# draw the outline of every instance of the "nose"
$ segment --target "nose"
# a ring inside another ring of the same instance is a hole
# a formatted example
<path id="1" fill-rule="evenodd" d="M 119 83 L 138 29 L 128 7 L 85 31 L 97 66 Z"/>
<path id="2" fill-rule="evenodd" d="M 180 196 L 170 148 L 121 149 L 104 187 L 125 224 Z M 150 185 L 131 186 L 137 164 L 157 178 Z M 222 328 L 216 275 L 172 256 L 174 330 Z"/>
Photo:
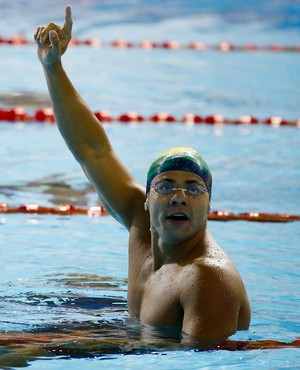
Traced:
<path id="1" fill-rule="evenodd" d="M 170 200 L 170 204 L 173 206 L 182 205 L 186 205 L 186 199 L 185 192 L 181 189 L 177 189 L 173 194 Z"/>

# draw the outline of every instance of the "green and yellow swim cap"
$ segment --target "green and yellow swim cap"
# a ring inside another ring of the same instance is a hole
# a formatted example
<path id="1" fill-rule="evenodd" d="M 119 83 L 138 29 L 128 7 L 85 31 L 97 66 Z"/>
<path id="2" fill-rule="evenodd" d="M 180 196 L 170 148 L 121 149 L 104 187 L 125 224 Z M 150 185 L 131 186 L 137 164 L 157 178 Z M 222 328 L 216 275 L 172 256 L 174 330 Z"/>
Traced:
<path id="1" fill-rule="evenodd" d="M 205 183 L 209 193 L 209 199 L 211 199 L 212 185 L 212 176 L 209 168 L 207 164 L 199 153 L 195 150 L 190 148 L 184 147 L 176 147 L 170 149 L 159 156 L 151 165 L 148 172 L 147 177 L 146 194 L 148 194 L 152 180 L 159 174 L 169 171 L 184 171 L 193 173 L 199 176 Z"/>

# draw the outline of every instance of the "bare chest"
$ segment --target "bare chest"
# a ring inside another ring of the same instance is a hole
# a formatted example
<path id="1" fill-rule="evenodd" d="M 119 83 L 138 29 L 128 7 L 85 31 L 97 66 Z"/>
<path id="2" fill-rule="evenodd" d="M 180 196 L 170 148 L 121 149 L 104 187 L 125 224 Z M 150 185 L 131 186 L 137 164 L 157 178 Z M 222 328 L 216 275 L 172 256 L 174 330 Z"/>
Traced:
<path id="1" fill-rule="evenodd" d="M 134 316 L 149 324 L 159 326 L 177 326 L 182 325 L 183 311 L 179 301 L 180 277 L 180 268 L 175 265 L 165 265 L 155 272 L 152 271 L 151 260 L 143 266 L 133 284 L 128 291 L 128 302 Z"/>

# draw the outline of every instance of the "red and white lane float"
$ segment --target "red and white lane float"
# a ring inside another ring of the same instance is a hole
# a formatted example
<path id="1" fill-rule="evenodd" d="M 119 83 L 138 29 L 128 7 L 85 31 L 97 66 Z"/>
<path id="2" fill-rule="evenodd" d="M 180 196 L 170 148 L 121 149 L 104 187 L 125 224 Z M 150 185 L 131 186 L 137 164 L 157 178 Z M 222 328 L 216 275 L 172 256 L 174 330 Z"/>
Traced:
<path id="1" fill-rule="evenodd" d="M 62 204 L 56 207 L 47 207 L 32 203 L 25 204 L 18 206 L 10 206 L 3 201 L 0 205 L 0 214 L 16 214 L 16 213 L 45 215 L 45 214 L 64 215 L 87 215 L 93 217 L 97 217 L 104 216 L 109 214 L 102 205 L 87 208 L 77 207 L 71 204 L 67 203 Z M 238 214 L 226 211 L 217 210 L 209 213 L 208 219 L 214 221 L 237 221 L 270 222 L 285 222 L 300 221 L 300 215 L 295 215 L 284 213 L 278 213 L 274 214 L 262 212 L 250 212 L 238 213 Z"/>
<path id="2" fill-rule="evenodd" d="M 223 52 L 235 52 L 239 51 L 248 52 L 300 52 L 300 45 L 283 45 L 278 43 L 274 43 L 265 45 L 260 45 L 253 43 L 248 43 L 240 45 L 237 45 L 228 41 L 222 41 L 216 44 L 210 45 L 200 40 L 196 40 L 186 44 L 181 43 L 175 39 L 170 40 L 160 41 L 159 42 L 147 39 L 135 42 L 122 38 L 118 38 L 112 41 L 103 41 L 96 37 L 93 37 L 85 39 L 80 39 L 74 36 L 69 44 L 73 46 L 108 47 L 122 49 L 140 48 L 145 50 L 154 49 L 162 49 L 174 51 L 179 50 L 187 50 L 204 51 L 209 50 Z M 24 46 L 25 45 L 34 45 L 33 41 L 21 35 L 13 35 L 8 37 L 0 36 L 0 45 Z"/>
<path id="3" fill-rule="evenodd" d="M 300 118 L 292 120 L 285 119 L 278 116 L 272 116 L 264 119 L 260 119 L 251 115 L 243 115 L 235 119 L 227 118 L 220 114 L 215 114 L 203 116 L 197 113 L 188 112 L 179 118 L 174 115 L 166 112 L 158 112 L 150 116 L 146 116 L 135 111 L 129 111 L 116 116 L 114 116 L 107 110 L 94 111 L 95 116 L 103 123 L 109 123 L 116 122 L 129 123 L 134 122 L 139 123 L 143 122 L 158 123 L 177 123 L 188 124 L 227 125 L 256 125 L 261 124 L 276 127 L 288 126 L 300 128 Z M 5 108 L 0 108 L 0 122 L 20 123 L 30 123 L 34 122 L 39 123 L 55 123 L 55 119 L 53 111 L 51 107 L 40 108 L 31 114 L 27 112 L 24 107 L 16 106 L 17 107 Z"/>

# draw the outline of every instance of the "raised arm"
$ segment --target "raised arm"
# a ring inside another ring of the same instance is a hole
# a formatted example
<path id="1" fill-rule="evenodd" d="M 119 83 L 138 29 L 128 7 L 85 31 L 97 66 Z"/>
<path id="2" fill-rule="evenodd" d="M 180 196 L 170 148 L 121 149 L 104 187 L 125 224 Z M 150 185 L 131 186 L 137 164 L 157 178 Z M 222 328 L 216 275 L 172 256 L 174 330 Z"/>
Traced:
<path id="1" fill-rule="evenodd" d="M 38 55 L 43 67 L 58 128 L 70 150 L 81 165 L 88 178 L 97 191 L 103 204 L 112 215 L 129 229 L 137 212 L 143 209 L 144 197 L 144 191 L 117 157 L 101 124 L 83 100 L 70 81 L 62 65 L 61 58 L 66 50 L 71 39 L 72 23 L 71 7 L 67 5 L 64 25 L 62 27 L 52 22 L 46 26 L 37 28 L 34 37 L 38 47 Z"/>

